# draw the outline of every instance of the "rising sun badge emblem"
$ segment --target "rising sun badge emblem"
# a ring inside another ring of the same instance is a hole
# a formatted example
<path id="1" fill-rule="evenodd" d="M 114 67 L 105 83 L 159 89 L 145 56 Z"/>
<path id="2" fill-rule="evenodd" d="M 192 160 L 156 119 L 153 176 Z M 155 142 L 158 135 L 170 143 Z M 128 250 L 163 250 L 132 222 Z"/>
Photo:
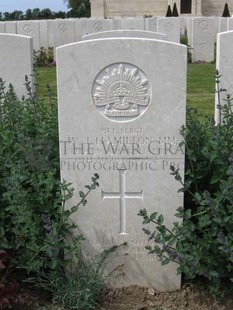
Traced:
<path id="1" fill-rule="evenodd" d="M 150 92 L 150 87 L 147 79 L 143 71 L 133 65 L 124 63 L 117 63 L 109 66 L 103 69 L 96 77 L 94 82 L 92 91 L 94 104 L 101 114 L 106 117 L 116 121 L 128 121 L 134 119 L 144 113 L 149 104 L 151 95 Z"/>

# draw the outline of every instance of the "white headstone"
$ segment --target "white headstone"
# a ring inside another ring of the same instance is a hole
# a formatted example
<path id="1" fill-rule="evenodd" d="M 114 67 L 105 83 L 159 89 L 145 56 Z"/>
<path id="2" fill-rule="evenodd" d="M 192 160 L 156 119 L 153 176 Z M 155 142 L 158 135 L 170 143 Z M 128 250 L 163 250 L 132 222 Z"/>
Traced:
<path id="1" fill-rule="evenodd" d="M 5 33 L 5 23 L 4 22 L 0 22 L 0 33 Z"/>
<path id="2" fill-rule="evenodd" d="M 33 49 L 35 50 L 39 50 L 41 46 L 40 43 L 40 35 L 39 22 L 35 21 L 18 21 L 17 24 L 17 34 L 23 35 L 25 36 L 29 36 L 33 38 Z"/>
<path id="3" fill-rule="evenodd" d="M 158 17 L 153 17 L 149 18 L 145 18 L 145 29 L 149 31 L 153 31 L 155 32 L 159 31 L 157 30 L 158 26 L 157 28 L 158 24 Z"/>
<path id="4" fill-rule="evenodd" d="M 87 30 L 88 34 L 100 32 L 105 31 L 111 30 L 112 28 L 112 20 L 102 19 L 88 19 Z"/>
<path id="5" fill-rule="evenodd" d="M 21 98 L 23 95 L 27 96 L 27 92 L 25 86 L 25 75 L 27 75 L 30 82 L 32 82 L 31 86 L 34 87 L 32 73 L 33 75 L 33 55 L 32 38 L 24 36 L 11 34 L 0 34 L 0 77 L 5 81 L 7 86 L 11 83 L 14 87 L 17 96 Z"/>
<path id="6" fill-rule="evenodd" d="M 112 29 L 115 30 L 120 30 L 121 28 L 121 19 L 112 19 Z"/>
<path id="7" fill-rule="evenodd" d="M 49 47 L 49 38 L 48 21 L 46 20 L 41 20 L 39 21 L 40 29 L 40 41 L 41 47 L 45 48 L 46 49 L 50 48 Z"/>
<path id="8" fill-rule="evenodd" d="M 17 33 L 17 29 L 16 22 L 14 22 L 8 21 L 10 22 L 5 22 L 5 27 L 6 33 L 12 34 L 16 34 Z"/>
<path id="9" fill-rule="evenodd" d="M 227 30 L 229 31 L 233 30 L 233 18 L 227 18 L 228 22 L 228 26 Z"/>
<path id="10" fill-rule="evenodd" d="M 90 40 L 104 38 L 123 37 L 135 37 L 146 38 L 162 40 L 166 40 L 167 38 L 168 37 L 164 34 L 159 33 L 155 32 L 139 30 L 114 30 L 110 31 L 106 31 L 97 33 L 93 33 L 88 35 L 83 36 L 83 40 Z"/>
<path id="11" fill-rule="evenodd" d="M 54 39 L 53 28 L 53 24 L 54 20 L 48 20 L 48 43 L 49 47 L 54 47 Z"/>
<path id="12" fill-rule="evenodd" d="M 218 33 L 222 32 L 226 32 L 228 29 L 228 18 L 222 17 L 224 18 L 219 18 L 219 26 Z"/>
<path id="13" fill-rule="evenodd" d="M 210 62 L 214 60 L 214 46 L 216 35 L 216 28 L 215 19 L 213 18 L 207 18 L 202 17 L 204 18 L 193 18 L 192 23 L 192 32 L 191 41 L 192 51 L 191 49 L 192 54 L 192 58 L 193 62 L 200 61 Z"/>
<path id="14" fill-rule="evenodd" d="M 75 41 L 81 41 L 83 36 L 84 35 L 88 34 L 88 18 L 78 18 L 80 19 L 76 19 L 75 24 Z"/>
<path id="15" fill-rule="evenodd" d="M 230 32 L 224 32 L 217 35 L 216 61 L 216 68 L 219 72 L 221 76 L 220 79 L 220 83 L 219 87 L 227 91 L 220 93 L 220 102 L 219 102 L 218 98 L 218 94 L 216 92 L 215 99 L 215 120 L 216 124 L 221 123 L 220 112 L 217 106 L 219 103 L 222 105 L 225 103 L 224 98 L 225 100 L 228 93 L 232 99 L 233 97 L 233 78 L 232 80 L 233 72 L 233 57 L 232 59 L 233 47 L 232 43 L 233 41 L 233 31 L 228 31 Z"/>
<path id="16" fill-rule="evenodd" d="M 107 267 L 108 272 L 121 268 L 119 276 L 108 280 L 116 287 L 131 285 L 151 286 L 162 291 L 179 289 L 181 277 L 177 275 L 177 266 L 172 264 L 162 267 L 154 255 L 149 255 L 144 248 L 148 241 L 142 230 L 142 218 L 137 216 L 138 211 L 145 207 L 149 213 L 157 211 L 164 214 L 166 223 L 170 227 L 175 219 L 176 208 L 183 205 L 183 195 L 177 192 L 181 185 L 170 174 L 169 168 L 171 163 L 182 170 L 184 166 L 184 153 L 178 145 L 181 140 L 180 129 L 185 120 L 187 50 L 184 46 L 165 41 L 136 38 L 108 38 L 75 43 L 57 49 L 57 65 L 61 172 L 62 178 L 70 182 L 75 189 L 75 196 L 67 202 L 67 207 L 73 207 L 80 199 L 78 193 L 90 180 L 94 173 L 100 174 L 100 187 L 89 195 L 88 204 L 74 215 L 73 220 L 77 223 L 79 231 L 86 237 L 84 252 L 88 255 L 94 255 L 113 246 L 127 242 L 126 246 L 121 246 Z"/>
<path id="17" fill-rule="evenodd" d="M 121 20 L 121 29 L 127 29 L 134 30 L 132 29 L 139 30 L 144 30 L 145 28 L 145 22 L 144 18 L 124 18 L 122 19 Z"/>
<path id="18" fill-rule="evenodd" d="M 53 30 L 54 44 L 54 48 L 61 46 L 66 44 L 75 42 L 75 25 L 73 20 L 68 20 L 61 19 L 53 21 Z"/>
<path id="19" fill-rule="evenodd" d="M 163 33 L 167 35 L 167 40 L 173 42 L 180 43 L 180 19 L 177 17 L 167 17 L 163 18 L 158 18 L 158 32 Z"/>

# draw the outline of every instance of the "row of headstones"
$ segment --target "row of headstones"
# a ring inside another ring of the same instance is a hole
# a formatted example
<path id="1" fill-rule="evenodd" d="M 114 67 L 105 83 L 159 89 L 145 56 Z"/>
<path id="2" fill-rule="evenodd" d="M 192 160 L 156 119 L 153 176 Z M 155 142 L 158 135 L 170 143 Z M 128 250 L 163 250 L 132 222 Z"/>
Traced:
<path id="1" fill-rule="evenodd" d="M 214 60 L 214 45 L 216 41 L 216 34 L 220 32 L 233 30 L 233 18 L 205 17 L 191 17 L 169 18 L 153 17 L 151 18 L 136 18 L 114 19 L 89 19 L 85 18 L 77 19 L 29 21 L 5 22 L 0 22 L 0 33 L 11 33 L 29 36 L 33 37 L 33 49 L 38 50 L 42 47 L 48 49 L 48 47 L 56 47 L 82 40 L 83 35 L 99 32 L 124 29 L 135 30 L 144 30 L 162 33 L 167 35 L 167 40 L 173 42 L 180 43 L 180 35 L 184 35 L 186 28 L 189 44 L 191 47 L 192 58 L 193 62 L 200 61 L 205 61 L 209 62 Z"/>
<path id="2" fill-rule="evenodd" d="M 171 42 L 140 37 L 117 37 L 88 40 L 57 48 L 57 81 L 59 112 L 59 131 L 61 176 L 75 188 L 75 194 L 67 203 L 67 208 L 76 205 L 79 200 L 79 190 L 90 181 L 94 173 L 101 174 L 100 187 L 88 196 L 88 205 L 80 209 L 78 215 L 74 215 L 73 220 L 78 226 L 78 233 L 82 233 L 86 239 L 83 249 L 87 255 L 93 256 L 115 245 L 121 245 L 107 266 L 108 272 L 119 270 L 118 276 L 109 278 L 113 286 L 127 286 L 131 284 L 152 287 L 163 292 L 180 288 L 181 278 L 177 274 L 177 264 L 171 264 L 162 267 L 154 255 L 148 255 L 144 247 L 147 241 L 141 230 L 141 219 L 137 215 L 140 209 L 146 208 L 149 213 L 156 211 L 164 215 L 166 225 L 171 228 L 177 208 L 183 205 L 183 194 L 178 192 L 180 185 L 170 174 L 170 164 L 180 169 L 180 173 L 184 173 L 184 151 L 180 145 L 181 140 L 180 127 L 185 124 L 186 102 L 187 51 L 185 46 Z M 24 36 L 0 34 L 0 75 L 9 82 L 20 83 L 25 74 L 29 75 L 32 71 L 32 39 Z M 224 78 L 224 87 L 228 88 L 232 87 L 232 53 L 233 31 L 218 35 L 218 56 L 217 65 Z"/>
<path id="3" fill-rule="evenodd" d="M 82 18 L 78 19 L 61 19 L 51 20 L 29 21 L 7 22 L 0 22 L 0 33 L 11 33 L 30 36 L 33 38 L 34 49 L 38 50 L 41 47 L 47 48 L 51 46 L 55 48 L 59 46 L 75 42 L 82 40 L 82 36 L 87 34 L 111 30 L 127 29 L 144 30 L 159 32 L 167 34 L 171 32 L 168 39 L 175 42 L 179 42 L 179 32 L 180 26 L 179 19 L 151 18 L 147 19 L 141 18 L 111 19 L 103 19 Z"/>
<path id="4" fill-rule="evenodd" d="M 0 52 L 2 61 L 1 68 L 1 77 L 13 84 L 15 86 L 16 92 L 19 96 L 26 95 L 26 93 L 22 86 L 24 84 L 25 74 L 29 77 L 33 76 L 33 42 L 32 38 L 15 35 L 1 35 L 1 39 L 0 44 L 1 48 Z M 225 64 L 231 60 L 231 48 L 229 47 L 230 39 L 225 39 L 231 35 L 231 32 L 218 34 L 217 43 L 217 67 L 223 75 L 223 80 L 224 88 L 229 89 L 233 89 L 233 82 L 230 84 L 231 78 L 230 80 L 231 73 Z M 137 37 L 164 40 L 168 39 L 165 34 L 153 32 L 137 30 L 118 30 L 114 31 L 110 31 L 94 33 L 88 35 L 84 35 L 82 39 L 85 40 L 89 40 L 98 38 L 129 37 Z M 206 40 L 213 41 L 213 37 L 214 19 L 209 19 L 207 24 L 206 20 L 194 20 L 195 22 L 199 21 L 199 23 L 194 23 L 195 31 L 199 33 L 199 42 L 195 36 L 196 41 L 196 45 L 199 43 L 203 48 L 200 53 L 204 51 L 204 47 L 206 52 L 203 57 L 206 56 L 211 58 L 208 60 L 212 60 L 213 54 L 212 48 L 209 48 L 210 44 L 211 43 Z M 192 54 L 197 57 L 197 52 Z M 195 47 L 195 43 L 193 39 L 193 44 Z M 14 53 L 17 49 L 17 54 Z M 223 55 L 228 55 L 227 57 Z M 208 34 L 208 36 L 204 35 Z"/>

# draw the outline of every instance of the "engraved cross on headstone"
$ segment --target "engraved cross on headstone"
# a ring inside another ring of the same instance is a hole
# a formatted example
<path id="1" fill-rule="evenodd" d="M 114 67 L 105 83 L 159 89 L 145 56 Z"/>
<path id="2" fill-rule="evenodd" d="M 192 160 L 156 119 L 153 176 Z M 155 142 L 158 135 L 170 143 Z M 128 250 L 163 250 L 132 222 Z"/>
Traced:
<path id="1" fill-rule="evenodd" d="M 143 197 L 143 189 L 139 192 L 126 192 L 125 187 L 125 176 L 126 170 L 121 169 L 123 170 L 118 170 L 119 172 L 119 192 L 106 192 L 102 191 L 102 199 L 119 199 L 119 205 L 120 221 L 119 219 L 120 225 L 120 230 L 119 234 L 127 234 L 126 231 L 126 199 L 134 198 L 135 199 L 142 199 Z"/>

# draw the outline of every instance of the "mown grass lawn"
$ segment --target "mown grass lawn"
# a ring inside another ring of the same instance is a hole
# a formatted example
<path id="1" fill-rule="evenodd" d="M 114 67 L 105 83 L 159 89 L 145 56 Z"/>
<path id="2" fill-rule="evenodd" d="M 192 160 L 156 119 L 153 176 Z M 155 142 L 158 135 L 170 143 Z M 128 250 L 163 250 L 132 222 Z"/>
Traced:
<path id="1" fill-rule="evenodd" d="M 188 64 L 187 81 L 187 107 L 196 107 L 198 111 L 201 115 L 201 119 L 206 119 L 206 117 L 212 117 L 214 116 L 215 76 L 215 64 Z M 36 69 L 37 75 L 37 93 L 39 97 L 45 97 L 47 93 L 46 85 L 49 84 L 51 88 L 53 96 L 56 96 L 56 67 L 44 67 Z"/>
<path id="2" fill-rule="evenodd" d="M 53 67 L 43 67 L 37 68 L 35 73 L 36 75 L 36 91 L 39 98 L 46 97 L 48 94 L 47 85 L 49 85 L 51 89 L 51 92 L 53 96 L 57 96 L 57 92 L 56 73 L 56 67 L 52 66 Z"/>
<path id="3" fill-rule="evenodd" d="M 207 117 L 214 117 L 215 93 L 215 64 L 188 64 L 187 83 L 187 107 L 195 107 L 201 115 L 201 118 L 204 119 Z"/>

